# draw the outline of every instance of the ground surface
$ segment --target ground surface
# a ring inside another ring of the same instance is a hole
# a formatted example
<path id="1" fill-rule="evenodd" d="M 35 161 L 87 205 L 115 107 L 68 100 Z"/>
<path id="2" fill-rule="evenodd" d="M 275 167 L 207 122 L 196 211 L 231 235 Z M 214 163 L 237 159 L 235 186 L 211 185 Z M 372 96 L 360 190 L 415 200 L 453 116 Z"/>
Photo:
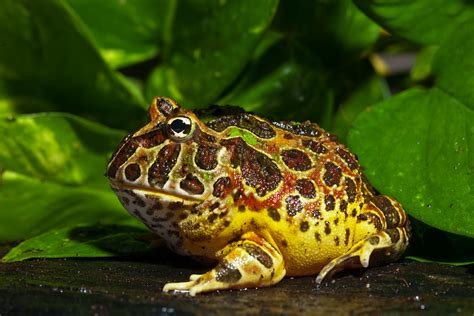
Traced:
<path id="1" fill-rule="evenodd" d="M 167 281 L 185 281 L 190 273 L 203 272 L 204 268 L 183 257 L 179 257 L 164 251 L 159 257 L 151 259 L 137 258 L 116 260 L 34 260 L 10 264 L 0 264 L 0 315 L 19 314 L 45 314 L 49 315 L 62 314 L 110 315 L 125 314 L 148 315 L 298 315 L 350 315 L 370 314 L 409 315 L 413 314 L 434 315 L 474 315 L 474 276 L 472 267 L 456 267 L 434 264 L 424 264 L 406 261 L 339 276 L 319 287 L 314 284 L 314 277 L 288 278 L 271 288 L 225 291 L 193 297 L 183 294 L 168 294 L 160 292 L 162 287 Z"/>

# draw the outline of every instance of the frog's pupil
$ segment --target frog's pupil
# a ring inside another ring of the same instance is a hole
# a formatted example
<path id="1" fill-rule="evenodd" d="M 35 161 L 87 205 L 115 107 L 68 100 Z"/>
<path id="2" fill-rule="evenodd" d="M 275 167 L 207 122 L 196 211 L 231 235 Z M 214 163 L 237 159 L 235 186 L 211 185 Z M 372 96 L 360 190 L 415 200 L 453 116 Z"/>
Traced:
<path id="1" fill-rule="evenodd" d="M 174 133 L 180 133 L 184 131 L 185 133 L 189 133 L 191 125 L 181 119 L 177 119 L 173 121 L 172 121 L 170 126 Z"/>

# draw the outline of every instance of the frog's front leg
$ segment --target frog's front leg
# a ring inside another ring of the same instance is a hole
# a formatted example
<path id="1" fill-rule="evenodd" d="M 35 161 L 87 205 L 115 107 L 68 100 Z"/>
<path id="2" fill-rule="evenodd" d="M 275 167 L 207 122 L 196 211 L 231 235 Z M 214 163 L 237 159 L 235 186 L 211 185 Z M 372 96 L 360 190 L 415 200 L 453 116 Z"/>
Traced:
<path id="1" fill-rule="evenodd" d="M 254 287 L 268 286 L 279 282 L 285 275 L 286 271 L 281 253 L 267 241 L 263 238 L 253 232 L 244 234 L 240 240 L 227 246 L 218 253 L 219 263 L 213 270 L 201 275 L 191 275 L 188 282 L 172 283 L 168 283 L 164 286 L 163 291 L 189 291 L 191 297 L 199 293 L 223 289 Z"/>

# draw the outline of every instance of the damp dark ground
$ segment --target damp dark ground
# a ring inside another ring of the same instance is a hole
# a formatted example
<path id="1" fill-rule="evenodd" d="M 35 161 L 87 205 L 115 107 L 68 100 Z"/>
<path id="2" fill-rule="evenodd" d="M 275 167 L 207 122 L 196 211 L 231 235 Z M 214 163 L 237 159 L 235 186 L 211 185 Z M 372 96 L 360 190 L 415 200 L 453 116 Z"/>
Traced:
<path id="1" fill-rule="evenodd" d="M 242 290 L 224 291 L 192 297 L 185 294 L 169 294 L 160 292 L 163 286 L 168 281 L 185 281 L 189 274 L 203 272 L 204 268 L 186 259 L 164 251 L 158 258 L 131 258 L 96 260 L 32 260 L 24 262 L 0 265 L 0 315 L 69 315 L 74 314 L 97 315 L 121 315 L 125 314 L 146 315 L 340 315 L 413 315 L 417 314 L 440 315 L 474 315 L 474 280 L 472 267 L 457 267 L 435 264 L 428 264 L 406 261 L 338 276 L 319 287 L 315 286 L 314 277 L 287 278 L 275 286 L 267 288 Z"/>

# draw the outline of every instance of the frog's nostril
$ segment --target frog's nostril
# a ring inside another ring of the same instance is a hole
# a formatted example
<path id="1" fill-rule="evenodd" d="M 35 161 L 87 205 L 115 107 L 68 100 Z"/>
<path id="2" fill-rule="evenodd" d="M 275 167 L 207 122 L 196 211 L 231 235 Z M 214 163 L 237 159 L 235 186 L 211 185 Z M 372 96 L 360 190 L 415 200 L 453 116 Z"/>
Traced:
<path id="1" fill-rule="evenodd" d="M 140 167 L 139 165 L 135 163 L 130 163 L 125 169 L 125 174 L 126 178 L 130 181 L 134 181 L 140 177 L 141 173 Z"/>

